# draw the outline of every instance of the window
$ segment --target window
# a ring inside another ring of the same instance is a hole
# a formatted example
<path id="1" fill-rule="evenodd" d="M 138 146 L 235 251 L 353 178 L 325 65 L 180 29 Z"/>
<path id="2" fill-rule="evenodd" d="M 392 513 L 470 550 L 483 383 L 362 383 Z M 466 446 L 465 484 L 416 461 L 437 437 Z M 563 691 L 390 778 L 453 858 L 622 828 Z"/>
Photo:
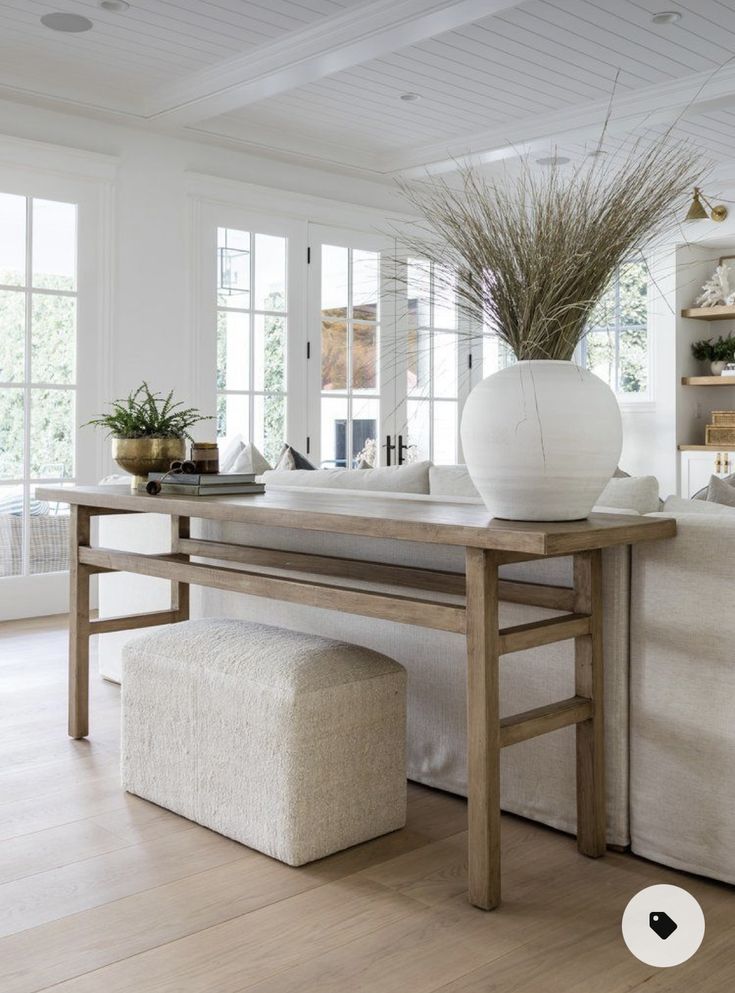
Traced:
<path id="1" fill-rule="evenodd" d="M 588 331 L 581 348 L 581 363 L 610 385 L 621 399 L 647 399 L 649 395 L 649 339 L 647 321 L 648 270 L 644 262 L 635 261 L 624 264 L 616 273 L 609 287 L 592 314 Z"/>
<path id="2" fill-rule="evenodd" d="M 43 504 L 33 499 L 36 483 L 75 481 L 75 432 L 77 316 L 77 209 L 75 204 L 0 193 L 0 577 L 59 571 L 67 568 L 68 508 Z"/>
<path id="3" fill-rule="evenodd" d="M 377 441 L 380 421 L 380 253 L 375 251 L 344 245 L 321 244 L 321 347 L 320 352 L 321 466 L 355 467 L 361 452 L 368 452 Z"/>
<path id="4" fill-rule="evenodd" d="M 435 264 L 418 259 L 409 259 L 407 265 L 408 326 L 407 337 L 406 411 L 409 442 L 413 454 L 420 459 L 431 459 L 438 464 L 452 464 L 458 462 L 458 427 L 460 386 L 459 365 L 459 340 L 456 278 L 453 273 L 437 271 Z"/>
<path id="5" fill-rule="evenodd" d="M 225 440 L 239 433 L 257 446 L 271 464 L 275 464 L 285 439 L 286 421 L 286 352 L 288 311 L 287 288 L 287 238 L 229 228 L 218 228 L 217 257 L 217 421 L 218 437 Z"/>

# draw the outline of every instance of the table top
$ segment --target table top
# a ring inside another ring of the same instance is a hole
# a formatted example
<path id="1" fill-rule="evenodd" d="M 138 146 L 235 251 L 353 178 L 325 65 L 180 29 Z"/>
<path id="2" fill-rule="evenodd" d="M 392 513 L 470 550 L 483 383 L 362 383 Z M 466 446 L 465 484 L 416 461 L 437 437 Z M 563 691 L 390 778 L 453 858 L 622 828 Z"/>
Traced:
<path id="1" fill-rule="evenodd" d="M 259 495 L 229 495 L 197 497 L 167 493 L 156 496 L 131 492 L 127 486 L 90 486 L 58 487 L 43 486 L 36 489 L 37 498 L 110 511 L 159 513 L 228 522 L 351 534 L 372 537 L 481 548 L 541 556 L 564 554 L 675 536 L 677 522 L 672 518 L 606 514 L 592 514 L 585 520 L 569 522 L 517 522 L 493 518 L 482 504 L 438 502 L 407 498 L 396 499 L 382 493 L 322 492 L 317 489 L 275 489 Z"/>

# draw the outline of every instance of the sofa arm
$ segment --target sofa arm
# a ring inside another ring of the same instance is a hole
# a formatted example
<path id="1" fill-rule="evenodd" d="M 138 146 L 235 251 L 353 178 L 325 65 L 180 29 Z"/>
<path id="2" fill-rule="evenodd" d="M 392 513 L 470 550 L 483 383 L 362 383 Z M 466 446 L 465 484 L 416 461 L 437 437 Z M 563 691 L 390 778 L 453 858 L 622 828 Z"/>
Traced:
<path id="1" fill-rule="evenodd" d="M 678 515 L 675 539 L 637 544 L 633 554 L 631 601 L 631 828 L 633 850 L 640 855 L 671 866 L 735 883 L 735 718 L 735 520 L 709 516 Z"/>

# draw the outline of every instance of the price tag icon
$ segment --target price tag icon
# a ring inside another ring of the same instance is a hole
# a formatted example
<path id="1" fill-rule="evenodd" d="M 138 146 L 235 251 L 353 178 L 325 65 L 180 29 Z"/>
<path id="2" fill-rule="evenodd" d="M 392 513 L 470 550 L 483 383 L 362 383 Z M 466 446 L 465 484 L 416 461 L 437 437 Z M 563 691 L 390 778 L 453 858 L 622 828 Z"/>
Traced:
<path id="1" fill-rule="evenodd" d="M 665 940 L 669 938 L 677 929 L 678 925 L 670 916 L 663 911 L 656 911 L 649 914 L 649 926 L 660 939 Z"/>

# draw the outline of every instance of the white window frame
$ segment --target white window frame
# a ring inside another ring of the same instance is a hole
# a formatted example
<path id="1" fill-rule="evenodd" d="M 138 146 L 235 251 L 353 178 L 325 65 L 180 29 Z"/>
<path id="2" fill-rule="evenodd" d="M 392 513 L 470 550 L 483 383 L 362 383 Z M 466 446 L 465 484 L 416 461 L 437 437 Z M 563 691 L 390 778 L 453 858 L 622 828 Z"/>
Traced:
<path id="1" fill-rule="evenodd" d="M 113 182 L 117 163 L 112 157 L 78 152 L 30 141 L 0 137 L 0 190 L 6 194 L 77 204 L 77 368 L 75 380 L 75 479 L 80 484 L 97 484 L 108 461 L 109 442 L 104 437 L 104 433 L 82 425 L 99 414 L 111 391 L 112 265 L 113 224 Z M 0 620 L 56 614 L 68 611 L 68 571 L 53 573 L 0 577 Z M 31 486 L 41 481 L 32 479 Z"/>
<path id="2" fill-rule="evenodd" d="M 647 271 L 649 269 L 644 259 L 631 259 L 617 267 L 615 273 L 616 299 L 614 311 L 614 326 L 600 330 L 614 330 L 615 340 L 615 384 L 612 388 L 620 406 L 640 409 L 644 406 L 652 406 L 654 402 L 654 394 L 653 331 L 651 319 L 651 284 L 650 273 L 647 281 L 646 336 L 647 345 L 646 354 L 646 377 L 647 387 L 645 391 L 640 393 L 632 393 L 619 390 L 620 368 L 620 333 L 638 326 L 621 326 L 619 319 L 620 307 L 619 284 L 619 273 L 621 268 L 627 264 L 642 264 Z M 585 334 L 575 353 L 575 359 L 582 368 L 587 368 L 587 338 Z"/>
<path id="3" fill-rule="evenodd" d="M 193 279 L 195 299 L 193 312 L 197 316 L 198 332 L 195 336 L 194 369 L 194 390 L 197 404 L 205 413 L 217 412 L 217 399 L 221 392 L 217 387 L 217 228 L 227 228 L 287 238 L 287 285 L 286 439 L 302 451 L 306 444 L 306 376 L 299 375 L 300 367 L 297 356 L 306 354 L 306 327 L 302 316 L 306 310 L 306 223 L 272 212 L 265 213 L 236 205 L 196 201 L 195 238 L 197 245 Z M 205 421 L 194 428 L 193 434 L 202 439 L 212 437 L 211 422 Z M 235 391 L 249 393 L 252 416 L 253 391 Z M 252 437 L 253 420 L 251 416 L 249 430 Z"/>

